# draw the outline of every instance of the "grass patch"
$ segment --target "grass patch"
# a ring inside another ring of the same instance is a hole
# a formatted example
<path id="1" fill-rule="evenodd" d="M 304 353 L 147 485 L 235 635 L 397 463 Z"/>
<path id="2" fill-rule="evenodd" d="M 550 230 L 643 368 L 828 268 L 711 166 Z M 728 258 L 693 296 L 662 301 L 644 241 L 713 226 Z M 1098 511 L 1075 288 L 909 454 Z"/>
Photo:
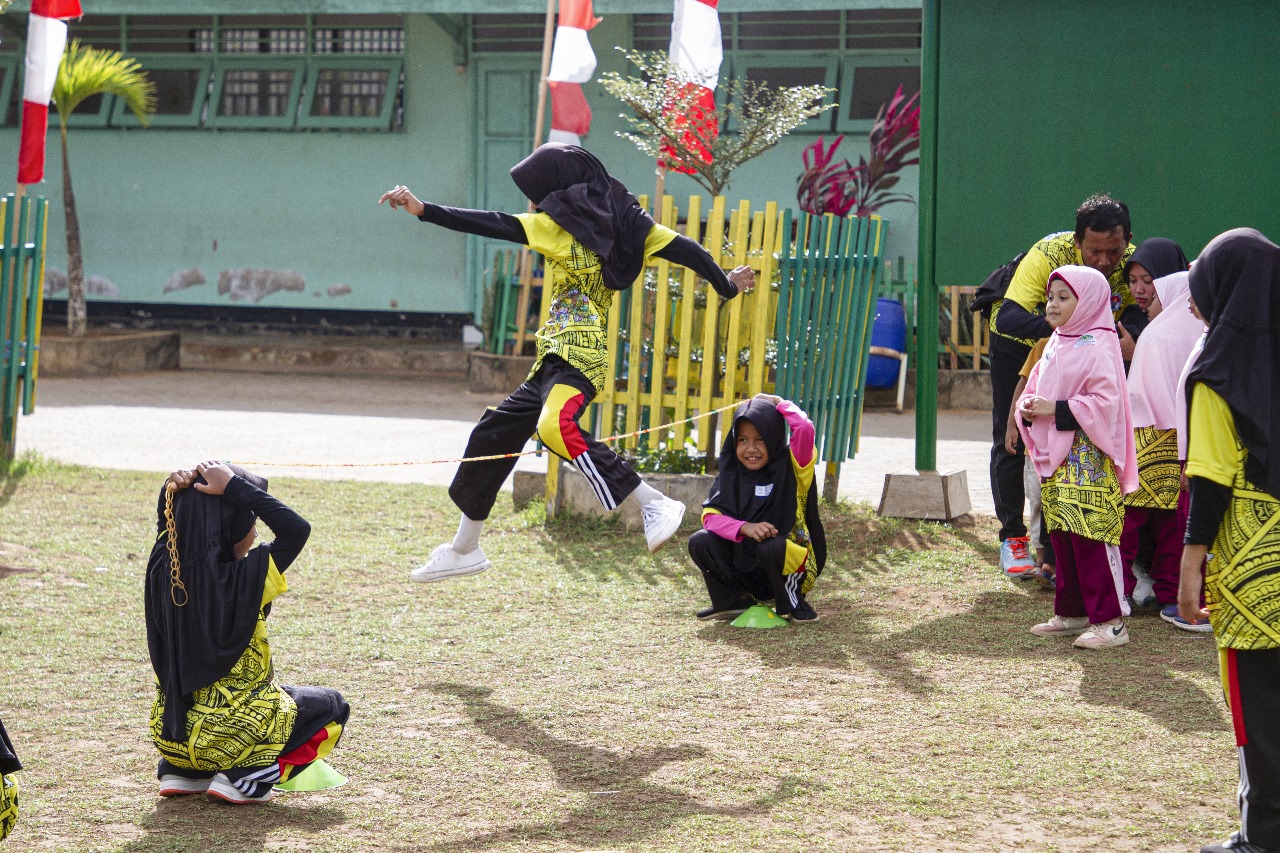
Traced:
<path id="1" fill-rule="evenodd" d="M 1051 612 L 1051 595 L 1009 584 L 995 569 L 994 530 L 877 519 L 864 504 L 825 509 L 831 560 L 811 597 L 822 622 L 766 632 L 699 623 L 691 616 L 706 600 L 700 577 L 680 545 L 648 556 L 641 537 L 606 522 L 572 521 L 547 528 L 538 507 L 515 514 L 502 499 L 483 540 L 494 570 L 434 586 L 407 583 L 406 576 L 456 525 L 456 513 L 443 488 L 280 479 L 271 490 L 311 521 L 315 531 L 269 621 L 280 680 L 337 687 L 354 706 L 348 732 L 331 762 L 352 780 L 335 791 L 284 795 L 265 807 L 228 807 L 199 798 L 159 801 L 146 722 L 153 689 L 142 614 L 142 575 L 153 534 L 158 476 L 70 467 L 28 457 L 0 471 L 0 710 L 22 760 L 23 809 L 9 849 L 99 851 L 307 850 L 312 851 L 766 851 L 878 849 L 1183 850 L 1227 834 L 1235 822 L 1233 741 L 1218 690 L 1214 646 L 1145 615 L 1131 619 L 1131 646 L 1090 654 L 1026 632 Z"/>

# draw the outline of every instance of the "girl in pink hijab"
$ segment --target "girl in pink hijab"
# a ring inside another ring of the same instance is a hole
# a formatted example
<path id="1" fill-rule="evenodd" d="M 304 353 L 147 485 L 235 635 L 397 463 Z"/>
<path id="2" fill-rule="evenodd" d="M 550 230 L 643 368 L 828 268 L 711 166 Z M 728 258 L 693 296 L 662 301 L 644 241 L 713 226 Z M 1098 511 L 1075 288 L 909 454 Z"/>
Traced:
<path id="1" fill-rule="evenodd" d="M 1178 618 L 1176 603 L 1184 526 L 1178 524 L 1178 503 L 1181 475 L 1178 447 L 1179 418 L 1177 400 L 1184 395 L 1179 376 L 1205 326 L 1190 311 L 1189 272 L 1181 271 L 1154 280 L 1155 304 L 1161 306 L 1139 340 L 1127 378 L 1138 464 L 1139 488 L 1126 496 L 1124 528 L 1120 542 L 1126 593 L 1142 606 L 1152 597 L 1158 603 L 1166 620 Z M 1133 564 L 1139 548 L 1139 532 L 1145 526 L 1152 534 L 1155 545 L 1150 564 L 1150 584 L 1135 579 Z M 1210 630 L 1207 622 L 1197 627 L 1173 623 L 1186 629 Z"/>
<path id="2" fill-rule="evenodd" d="M 1125 645 L 1130 640 L 1123 618 L 1130 612 L 1123 588 L 1119 543 L 1124 521 L 1123 495 L 1137 489 L 1138 477 L 1130 410 L 1121 351 L 1110 307 L 1111 290 L 1104 275 L 1088 267 L 1071 265 L 1058 268 L 1050 277 L 1046 291 L 1046 318 L 1054 331 L 1040 361 L 1034 367 L 1018 404 L 1019 430 L 1042 483 L 1043 512 L 1057 560 L 1054 617 L 1030 629 L 1035 636 L 1078 635 L 1073 645 L 1086 650 Z"/>

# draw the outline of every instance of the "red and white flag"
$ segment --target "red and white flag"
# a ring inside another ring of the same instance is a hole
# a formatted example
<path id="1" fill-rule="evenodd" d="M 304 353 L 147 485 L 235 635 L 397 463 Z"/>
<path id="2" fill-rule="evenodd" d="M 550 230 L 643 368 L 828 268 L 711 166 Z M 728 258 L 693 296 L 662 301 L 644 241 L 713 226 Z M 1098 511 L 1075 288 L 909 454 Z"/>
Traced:
<path id="1" fill-rule="evenodd" d="M 549 141 L 580 145 L 580 139 L 589 132 L 592 114 L 580 85 L 590 80 L 596 67 L 596 59 L 586 32 L 600 22 L 594 15 L 591 0 L 561 0 L 548 78 L 552 102 L 552 120 Z"/>
<path id="2" fill-rule="evenodd" d="M 80 17 L 82 13 L 79 0 L 32 0 L 28 26 L 17 183 L 37 183 L 43 179 L 49 105 L 67 38 L 66 19 Z"/>
<path id="3" fill-rule="evenodd" d="M 715 94 L 723 52 L 720 26 L 717 9 L 718 0 L 675 0 L 669 55 L 671 62 L 683 70 L 690 81 L 672 94 L 668 110 L 674 109 L 676 104 L 684 104 L 684 114 L 676 117 L 675 126 L 688 128 L 683 133 L 683 143 L 707 164 L 713 157 L 709 146 L 719 132 L 715 106 Z M 670 146 L 663 148 L 667 166 L 679 172 L 690 173 L 695 170 L 680 159 Z"/>

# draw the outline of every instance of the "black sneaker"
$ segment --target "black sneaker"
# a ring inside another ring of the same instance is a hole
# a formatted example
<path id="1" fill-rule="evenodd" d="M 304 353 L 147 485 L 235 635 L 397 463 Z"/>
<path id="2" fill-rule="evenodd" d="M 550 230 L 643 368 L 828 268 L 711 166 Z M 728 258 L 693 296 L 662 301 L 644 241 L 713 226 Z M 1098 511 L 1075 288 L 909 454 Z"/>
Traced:
<path id="1" fill-rule="evenodd" d="M 1249 842 L 1241 841 L 1238 837 L 1238 833 L 1234 833 L 1224 842 L 1202 846 L 1200 849 L 1201 853 L 1276 853 L 1275 848 L 1264 848 Z"/>
<path id="2" fill-rule="evenodd" d="M 793 622 L 818 622 L 819 618 L 816 612 L 808 602 L 801 600 L 788 616 Z"/>
<path id="3" fill-rule="evenodd" d="M 697 612 L 695 617 L 701 621 L 730 620 L 744 613 L 755 602 L 751 600 L 742 600 L 726 608 L 709 607 Z"/>

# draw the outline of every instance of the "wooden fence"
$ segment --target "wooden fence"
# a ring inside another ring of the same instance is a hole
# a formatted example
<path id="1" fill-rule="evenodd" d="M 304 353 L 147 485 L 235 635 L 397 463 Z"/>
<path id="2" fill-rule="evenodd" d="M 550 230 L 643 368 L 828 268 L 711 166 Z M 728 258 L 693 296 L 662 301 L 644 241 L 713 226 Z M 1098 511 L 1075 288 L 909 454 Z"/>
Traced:
<path id="1" fill-rule="evenodd" d="M 763 391 L 775 391 L 796 400 L 815 420 L 821 457 L 829 462 L 828 489 L 832 494 L 839 480 L 834 466 L 855 452 L 861 413 L 872 307 L 885 224 L 881 217 L 840 219 L 779 211 L 775 202 L 753 212 L 746 201 L 731 210 L 720 196 L 704 211 L 701 197 L 693 196 L 682 211 L 671 196 L 664 196 L 658 221 L 703 244 L 725 269 L 748 264 L 756 274 L 756 288 L 727 302 L 691 270 L 659 259 L 644 269 L 637 285 L 616 295 L 608 313 L 610 378 L 582 422 L 598 436 L 639 432 L 668 423 L 672 426 L 621 439 L 618 449 L 716 455 L 725 417 L 703 416 Z M 521 318 L 528 317 L 526 293 L 536 286 L 528 265 L 523 288 L 497 287 L 490 308 L 501 348 L 520 352 Z M 509 277 L 516 274 L 519 258 L 499 256 L 494 268 Z M 549 505 L 553 499 L 556 474 L 548 476 Z M 543 298 L 540 322 L 545 322 L 550 306 Z"/>

